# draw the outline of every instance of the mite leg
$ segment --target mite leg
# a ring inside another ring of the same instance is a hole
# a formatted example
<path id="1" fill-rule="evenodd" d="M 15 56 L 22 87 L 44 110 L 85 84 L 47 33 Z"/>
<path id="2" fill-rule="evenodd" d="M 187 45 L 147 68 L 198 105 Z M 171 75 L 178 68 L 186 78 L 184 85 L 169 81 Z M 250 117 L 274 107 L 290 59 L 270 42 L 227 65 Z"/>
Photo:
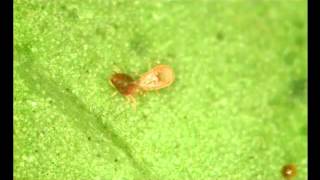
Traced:
<path id="1" fill-rule="evenodd" d="M 145 94 L 145 91 L 141 90 L 137 92 L 139 93 L 139 95 L 145 96 L 146 92 Z"/>
<path id="2" fill-rule="evenodd" d="M 140 78 L 139 72 L 136 70 L 134 70 L 133 73 L 133 77 L 135 80 L 138 76 Z"/>
<path id="3" fill-rule="evenodd" d="M 136 101 L 134 97 L 130 95 L 128 96 L 126 96 L 126 97 L 131 105 L 134 111 L 136 111 Z"/>
<path id="4" fill-rule="evenodd" d="M 114 63 L 113 64 L 113 72 L 118 73 L 123 72 L 121 68 Z"/>
<path id="5" fill-rule="evenodd" d="M 117 93 L 118 92 L 113 92 L 115 93 L 112 93 L 111 97 L 114 97 Z"/>
<path id="6" fill-rule="evenodd" d="M 112 83 L 110 79 L 109 78 L 108 82 L 114 89 L 115 87 Z"/>
<path id="7" fill-rule="evenodd" d="M 117 93 L 117 91 L 116 91 L 112 93 L 111 97 L 114 97 Z M 111 83 L 111 80 L 108 81 L 110 85 L 114 88 L 116 87 Z"/>
<path id="8" fill-rule="evenodd" d="M 110 79 L 108 81 L 111 86 L 111 87 L 115 88 L 115 87 L 112 83 Z M 113 97 L 117 94 L 116 90 L 114 93 L 112 93 L 111 97 Z"/>

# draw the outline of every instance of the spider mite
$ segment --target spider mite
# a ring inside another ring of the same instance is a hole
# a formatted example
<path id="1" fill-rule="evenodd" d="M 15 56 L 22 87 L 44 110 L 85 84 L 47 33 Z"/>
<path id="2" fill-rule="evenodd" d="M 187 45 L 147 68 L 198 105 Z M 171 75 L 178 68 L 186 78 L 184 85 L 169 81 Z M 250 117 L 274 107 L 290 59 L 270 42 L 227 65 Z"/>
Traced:
<path id="1" fill-rule="evenodd" d="M 116 73 L 112 75 L 109 81 L 111 85 L 117 89 L 119 93 L 125 96 L 129 101 L 133 103 L 134 107 L 135 107 L 136 102 L 134 96 L 138 91 L 139 88 L 132 77 L 126 74 L 122 73 Z"/>
<path id="2" fill-rule="evenodd" d="M 174 73 L 172 68 L 170 66 L 166 65 L 157 65 L 149 71 L 141 76 L 137 82 L 138 86 L 144 91 L 148 91 L 157 90 L 167 87 L 171 85 L 175 79 Z"/>
<path id="3" fill-rule="evenodd" d="M 290 180 L 294 177 L 295 177 L 297 173 L 297 169 L 295 165 L 293 164 L 286 164 L 288 165 L 284 165 L 282 168 L 282 172 L 281 170 L 282 175 L 286 180 Z"/>

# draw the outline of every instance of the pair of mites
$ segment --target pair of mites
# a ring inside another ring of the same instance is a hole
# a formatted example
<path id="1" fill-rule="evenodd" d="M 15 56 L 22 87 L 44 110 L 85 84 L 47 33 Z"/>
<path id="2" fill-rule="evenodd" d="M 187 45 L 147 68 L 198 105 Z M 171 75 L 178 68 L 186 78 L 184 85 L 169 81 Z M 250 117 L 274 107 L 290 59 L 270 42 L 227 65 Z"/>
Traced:
<path id="1" fill-rule="evenodd" d="M 124 73 L 116 73 L 111 76 L 110 80 L 110 84 L 117 89 L 119 93 L 125 96 L 129 101 L 133 103 L 133 106 L 135 109 L 136 101 L 134 96 L 140 93 L 157 90 L 168 87 L 169 86 L 174 82 L 175 78 L 173 70 L 170 66 L 166 65 L 157 65 L 149 71 L 141 75 L 139 79 L 135 80 L 130 76 Z"/>

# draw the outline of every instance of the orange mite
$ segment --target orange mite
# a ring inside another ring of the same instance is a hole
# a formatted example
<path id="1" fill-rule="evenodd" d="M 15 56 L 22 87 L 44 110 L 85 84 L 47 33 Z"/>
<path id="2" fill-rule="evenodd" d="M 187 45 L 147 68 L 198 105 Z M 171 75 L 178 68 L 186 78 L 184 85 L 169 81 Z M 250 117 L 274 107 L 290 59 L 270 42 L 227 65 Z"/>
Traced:
<path id="1" fill-rule="evenodd" d="M 141 76 L 137 82 L 138 85 L 141 90 L 146 91 L 158 90 L 169 86 L 174 82 L 175 78 L 173 70 L 170 66 L 166 65 L 157 65 L 149 71 Z"/>
<path id="2" fill-rule="evenodd" d="M 110 84 L 113 86 L 123 95 L 130 101 L 134 103 L 135 103 L 135 100 L 134 95 L 138 92 L 139 88 L 132 77 L 126 74 L 122 73 L 116 73 L 115 75 L 114 73 L 110 79 Z"/>
<path id="3" fill-rule="evenodd" d="M 297 169 L 295 165 L 293 164 L 288 164 L 284 166 L 283 165 L 282 172 L 281 170 L 282 175 L 286 180 L 290 180 L 294 177 L 295 177 L 297 173 Z"/>

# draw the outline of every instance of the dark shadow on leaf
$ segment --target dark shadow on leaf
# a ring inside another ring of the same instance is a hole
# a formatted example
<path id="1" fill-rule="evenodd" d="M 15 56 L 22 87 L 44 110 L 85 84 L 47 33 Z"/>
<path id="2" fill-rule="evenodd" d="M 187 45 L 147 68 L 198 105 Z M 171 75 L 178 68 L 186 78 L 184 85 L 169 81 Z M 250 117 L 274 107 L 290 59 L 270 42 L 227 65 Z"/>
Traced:
<path id="1" fill-rule="evenodd" d="M 148 53 L 149 47 L 148 48 L 149 44 L 146 36 L 138 33 L 136 33 L 132 39 L 130 41 L 130 47 L 137 55 L 142 56 L 146 55 Z"/>
<path id="2" fill-rule="evenodd" d="M 293 79 L 290 83 L 290 87 L 292 94 L 293 97 L 300 99 L 305 99 L 306 93 L 306 88 L 307 82 L 306 78 L 302 77 L 302 78 Z"/>

